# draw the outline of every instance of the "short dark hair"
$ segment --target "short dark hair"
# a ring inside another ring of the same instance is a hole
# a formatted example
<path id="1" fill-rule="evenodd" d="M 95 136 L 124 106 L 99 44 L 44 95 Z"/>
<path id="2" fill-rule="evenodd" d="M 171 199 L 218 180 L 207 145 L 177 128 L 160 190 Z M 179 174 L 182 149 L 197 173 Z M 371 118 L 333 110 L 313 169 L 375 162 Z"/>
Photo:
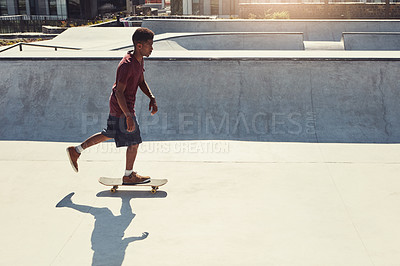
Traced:
<path id="1" fill-rule="evenodd" d="M 136 29 L 132 37 L 132 40 L 135 46 L 138 43 L 145 42 L 149 40 L 153 40 L 154 36 L 154 32 L 147 28 L 145 28 L 141 27 L 141 28 Z"/>

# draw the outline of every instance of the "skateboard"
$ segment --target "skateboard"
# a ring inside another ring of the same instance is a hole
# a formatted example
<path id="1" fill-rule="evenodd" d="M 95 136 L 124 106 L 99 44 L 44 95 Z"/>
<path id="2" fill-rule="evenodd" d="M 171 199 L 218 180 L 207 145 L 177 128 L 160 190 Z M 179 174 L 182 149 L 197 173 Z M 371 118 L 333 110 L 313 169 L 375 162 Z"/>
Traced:
<path id="1" fill-rule="evenodd" d="M 119 186 L 150 186 L 152 187 L 151 194 L 155 194 L 160 186 L 164 185 L 169 181 L 166 179 L 151 179 L 150 182 L 139 184 L 123 184 L 122 178 L 99 177 L 99 183 L 100 183 L 106 186 L 112 186 L 111 190 L 109 190 L 113 193 L 115 193 L 116 192 Z"/>

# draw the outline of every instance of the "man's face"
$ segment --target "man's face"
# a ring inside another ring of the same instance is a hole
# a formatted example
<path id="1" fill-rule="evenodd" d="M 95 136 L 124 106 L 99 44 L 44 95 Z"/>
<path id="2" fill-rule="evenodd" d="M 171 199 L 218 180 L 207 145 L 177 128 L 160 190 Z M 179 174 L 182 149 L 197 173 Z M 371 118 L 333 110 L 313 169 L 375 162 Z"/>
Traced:
<path id="1" fill-rule="evenodd" d="M 142 56 L 144 56 L 149 57 L 152 52 L 153 48 L 153 40 L 147 40 L 146 42 L 142 42 L 138 44 L 142 47 L 140 47 L 140 52 Z"/>

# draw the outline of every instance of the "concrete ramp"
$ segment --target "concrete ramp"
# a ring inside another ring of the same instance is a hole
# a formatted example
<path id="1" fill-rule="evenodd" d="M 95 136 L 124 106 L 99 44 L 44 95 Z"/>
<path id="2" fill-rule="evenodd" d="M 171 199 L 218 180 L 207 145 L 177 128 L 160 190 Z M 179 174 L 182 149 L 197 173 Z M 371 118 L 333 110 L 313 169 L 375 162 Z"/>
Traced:
<path id="1" fill-rule="evenodd" d="M 224 32 L 211 32 L 213 33 L 180 34 L 176 34 L 176 36 L 167 38 L 160 38 L 154 42 L 154 49 L 157 50 L 233 50 L 304 50 L 303 37 L 303 33 L 299 32 Z"/>
<path id="2" fill-rule="evenodd" d="M 397 77 L 400 72 L 400 61 L 392 59 L 374 59 L 307 58 L 285 59 L 274 57 L 241 58 L 195 57 L 157 57 L 156 54 L 145 61 L 147 82 L 158 99 L 159 113 L 151 117 L 148 111 L 148 100 L 139 90 L 136 108 L 144 140 L 206 140 L 213 139 L 290 142 L 362 142 L 400 143 L 400 84 Z M 1 59 L 0 84 L 2 98 L 0 104 L 1 119 L 0 140 L 13 140 L 81 141 L 106 126 L 108 111 L 108 99 L 115 76 L 115 71 L 120 58 L 108 58 L 34 59 Z"/>
<path id="3" fill-rule="evenodd" d="M 383 50 L 396 51 L 400 50 L 400 32 L 343 32 L 342 39 L 344 43 L 345 50 Z"/>
<path id="4" fill-rule="evenodd" d="M 133 28 L 115 27 L 111 28 L 103 27 L 105 28 L 95 27 L 73 27 L 75 28 L 70 28 L 62 33 L 58 36 L 51 40 L 47 41 L 40 42 L 40 44 L 53 45 L 68 47 L 80 48 L 84 50 L 100 50 L 107 51 L 117 49 L 124 46 L 133 46 L 132 41 L 132 36 L 134 32 L 137 28 Z"/>

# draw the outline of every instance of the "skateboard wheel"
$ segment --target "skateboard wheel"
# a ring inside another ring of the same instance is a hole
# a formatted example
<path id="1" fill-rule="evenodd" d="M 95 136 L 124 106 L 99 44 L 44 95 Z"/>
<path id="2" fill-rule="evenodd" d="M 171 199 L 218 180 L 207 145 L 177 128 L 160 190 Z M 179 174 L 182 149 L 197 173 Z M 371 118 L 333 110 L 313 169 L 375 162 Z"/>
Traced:
<path id="1" fill-rule="evenodd" d="M 118 186 L 113 186 L 113 188 L 111 188 L 111 192 L 114 193 L 115 193 L 118 188 Z"/>
<path id="2" fill-rule="evenodd" d="M 157 189 L 153 188 L 151 191 L 152 194 L 155 194 L 157 191 Z"/>

